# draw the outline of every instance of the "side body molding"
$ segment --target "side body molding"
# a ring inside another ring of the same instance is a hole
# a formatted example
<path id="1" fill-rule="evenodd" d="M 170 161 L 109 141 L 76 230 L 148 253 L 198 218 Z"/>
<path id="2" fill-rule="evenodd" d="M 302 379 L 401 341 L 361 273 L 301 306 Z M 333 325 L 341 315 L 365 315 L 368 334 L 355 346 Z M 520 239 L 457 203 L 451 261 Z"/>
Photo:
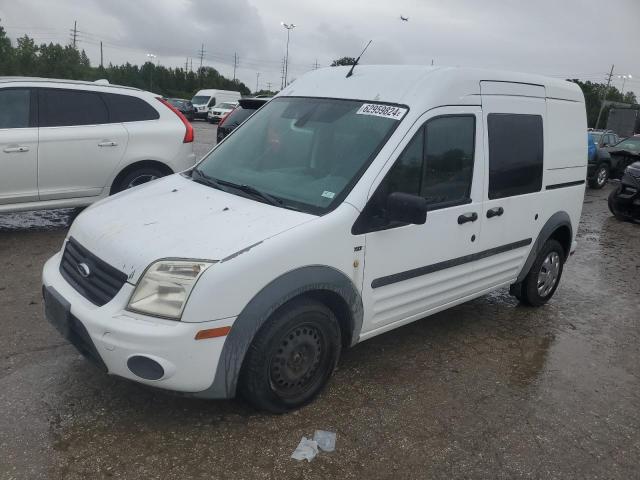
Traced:
<path id="1" fill-rule="evenodd" d="M 313 265 L 293 270 L 280 276 L 264 287 L 245 307 L 235 321 L 226 339 L 221 353 L 213 383 L 208 389 L 190 395 L 201 398 L 231 398 L 235 396 L 238 379 L 245 355 L 255 335 L 261 327 L 276 310 L 294 297 L 312 291 L 329 291 L 339 295 L 349 308 L 350 312 L 349 327 L 351 334 L 351 346 L 358 342 L 363 320 L 363 306 L 361 296 L 352 281 L 341 272 L 329 266 Z"/>
<path id="2" fill-rule="evenodd" d="M 535 259 L 545 243 L 551 236 L 556 229 L 563 226 L 568 227 L 570 234 L 569 249 L 571 246 L 571 242 L 573 238 L 573 229 L 569 215 L 563 211 L 559 211 L 552 215 L 543 226 L 538 236 L 533 245 L 525 263 L 515 283 L 519 283 L 523 281 L 530 269 Z"/>

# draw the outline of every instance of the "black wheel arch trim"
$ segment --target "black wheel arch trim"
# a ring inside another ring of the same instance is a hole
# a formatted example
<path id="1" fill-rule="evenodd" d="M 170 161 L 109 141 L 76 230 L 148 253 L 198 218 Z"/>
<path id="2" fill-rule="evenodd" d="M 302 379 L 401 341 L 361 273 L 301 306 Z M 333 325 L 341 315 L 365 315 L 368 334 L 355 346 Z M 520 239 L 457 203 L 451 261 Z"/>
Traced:
<path id="1" fill-rule="evenodd" d="M 519 274 L 516 280 L 515 284 L 522 282 L 528 273 L 535 259 L 547 241 L 558 228 L 565 227 L 569 228 L 569 237 L 570 239 L 565 259 L 570 253 L 571 244 L 573 240 L 573 229 L 569 215 L 563 211 L 559 211 L 552 215 L 543 226 L 534 243 L 526 260 L 524 265 Z"/>
<path id="2" fill-rule="evenodd" d="M 362 326 L 363 316 L 363 306 L 360 294 L 350 278 L 335 268 L 319 265 L 312 265 L 290 271 L 278 277 L 265 286 L 251 299 L 238 316 L 225 340 L 219 359 L 213 382 L 210 387 L 203 391 L 190 394 L 195 397 L 212 399 L 231 398 L 235 396 L 238 381 L 245 356 L 256 333 L 277 309 L 294 298 L 307 293 L 322 291 L 330 291 L 340 296 L 350 308 L 349 328 L 351 332 L 351 345 L 357 344 Z"/>

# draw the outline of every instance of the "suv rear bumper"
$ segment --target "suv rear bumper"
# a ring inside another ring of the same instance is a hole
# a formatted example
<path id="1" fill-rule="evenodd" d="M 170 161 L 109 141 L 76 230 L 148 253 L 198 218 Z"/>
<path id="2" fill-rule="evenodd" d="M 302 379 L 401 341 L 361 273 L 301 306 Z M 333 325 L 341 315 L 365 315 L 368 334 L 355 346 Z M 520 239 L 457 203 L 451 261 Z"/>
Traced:
<path id="1" fill-rule="evenodd" d="M 212 385 L 221 351 L 226 337 L 195 340 L 196 333 L 202 330 L 233 325 L 235 318 L 196 323 L 167 320 L 137 314 L 123 310 L 135 286 L 127 283 L 109 303 L 99 307 L 90 302 L 74 289 L 59 273 L 60 252 L 46 262 L 43 272 L 43 292 L 45 296 L 45 314 L 50 323 L 86 357 L 108 373 L 159 388 L 181 392 L 196 393 L 209 389 Z M 135 366 L 141 356 L 147 364 L 160 365 L 161 376 L 154 378 Z"/>

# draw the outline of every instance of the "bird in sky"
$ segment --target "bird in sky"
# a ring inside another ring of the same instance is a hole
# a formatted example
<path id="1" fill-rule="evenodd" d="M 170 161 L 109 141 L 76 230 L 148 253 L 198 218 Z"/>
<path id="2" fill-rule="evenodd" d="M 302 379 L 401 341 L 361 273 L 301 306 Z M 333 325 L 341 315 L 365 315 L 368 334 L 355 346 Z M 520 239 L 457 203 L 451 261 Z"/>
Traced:
<path id="1" fill-rule="evenodd" d="M 405 17 L 401 15 L 400 14 L 400 19 L 405 22 L 408 22 L 409 18 L 410 17 Z"/>

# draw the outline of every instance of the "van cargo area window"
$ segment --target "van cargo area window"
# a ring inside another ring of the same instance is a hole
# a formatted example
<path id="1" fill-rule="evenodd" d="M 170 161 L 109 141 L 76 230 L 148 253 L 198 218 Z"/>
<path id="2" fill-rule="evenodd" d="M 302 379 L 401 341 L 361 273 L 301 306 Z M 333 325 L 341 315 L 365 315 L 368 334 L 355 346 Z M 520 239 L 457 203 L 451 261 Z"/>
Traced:
<path id="1" fill-rule="evenodd" d="M 543 128 L 542 117 L 538 115 L 516 114 L 500 114 L 488 114 L 489 164 L 489 199 L 496 199 L 541 191 L 542 186 L 543 164 Z"/>

